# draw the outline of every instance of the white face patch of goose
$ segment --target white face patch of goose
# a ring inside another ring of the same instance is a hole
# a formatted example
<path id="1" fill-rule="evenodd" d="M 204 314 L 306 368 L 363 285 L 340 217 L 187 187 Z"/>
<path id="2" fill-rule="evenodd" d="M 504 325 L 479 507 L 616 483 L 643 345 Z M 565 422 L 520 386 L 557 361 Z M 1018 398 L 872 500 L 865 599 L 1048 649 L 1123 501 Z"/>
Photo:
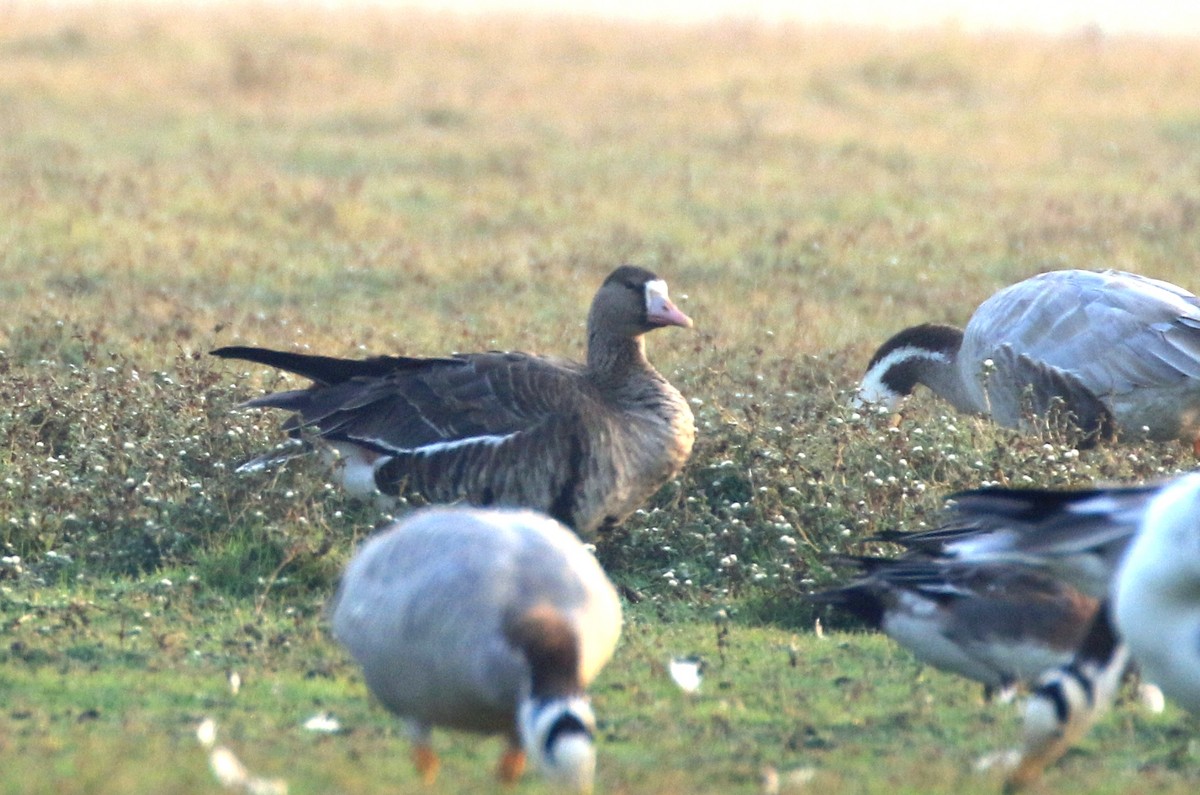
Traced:
<path id="1" fill-rule="evenodd" d="M 668 287 L 666 281 L 661 279 L 657 279 L 646 282 L 644 287 L 646 303 L 646 308 L 648 313 L 653 313 L 664 305 L 669 302 Z"/>

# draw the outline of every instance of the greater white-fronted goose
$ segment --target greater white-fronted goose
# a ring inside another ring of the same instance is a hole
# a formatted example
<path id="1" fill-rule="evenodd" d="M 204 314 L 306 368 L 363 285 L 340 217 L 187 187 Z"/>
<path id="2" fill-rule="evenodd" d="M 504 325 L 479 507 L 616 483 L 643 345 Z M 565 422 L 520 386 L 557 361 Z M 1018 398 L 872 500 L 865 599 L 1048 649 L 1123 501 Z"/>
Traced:
<path id="1" fill-rule="evenodd" d="M 893 407 L 922 383 L 960 411 L 988 416 L 1004 427 L 1025 428 L 1030 412 L 1040 418 L 1059 410 L 1066 413 L 1086 444 L 1117 435 L 1127 440 L 1181 439 L 1195 445 L 1200 437 L 1200 298 L 1173 284 L 1125 272 L 1068 270 L 1043 273 L 999 291 L 980 305 L 964 328 L 927 324 L 903 330 L 884 343 L 873 356 L 858 389 L 858 401 Z"/>
<path id="2" fill-rule="evenodd" d="M 357 493 L 418 494 L 430 502 L 517 506 L 540 510 L 568 525 L 584 539 L 623 520 L 684 466 L 694 441 L 694 418 L 683 396 L 646 360 L 643 334 L 665 326 L 691 327 L 691 320 L 669 300 L 666 282 L 647 270 L 627 265 L 617 268 L 598 289 L 589 312 L 587 364 L 523 353 L 488 352 L 435 358 L 379 357 L 358 361 L 242 347 L 213 350 L 215 356 L 257 362 L 302 375 L 314 382 L 310 388 L 267 395 L 247 402 L 245 406 L 280 408 L 297 412 L 283 427 L 294 436 L 315 439 L 337 451 L 343 486 Z M 273 461 L 270 454 L 245 466 Z"/>
<path id="3" fill-rule="evenodd" d="M 507 735 L 508 745 L 497 774 L 508 782 L 520 775 L 527 754 L 541 771 L 565 791 L 590 792 L 595 768 L 594 717 L 584 690 L 614 653 L 621 627 L 621 607 L 616 591 L 591 553 L 566 527 L 541 514 L 525 510 L 435 507 L 416 512 L 368 540 L 347 566 L 332 606 L 332 632 L 361 665 L 368 688 L 384 706 L 407 721 L 414 744 L 414 762 L 427 782 L 436 776 L 438 761 L 429 740 L 433 726 Z"/>
<path id="4" fill-rule="evenodd" d="M 847 558 L 867 573 L 846 585 L 812 594 L 810 599 L 834 605 L 855 615 L 911 651 L 920 661 L 982 683 L 988 696 L 1032 680 L 1049 669 L 1071 661 L 1095 613 L 1097 601 L 1039 571 L 1003 564 L 976 564 L 908 557 L 896 559 L 870 558 Z"/>

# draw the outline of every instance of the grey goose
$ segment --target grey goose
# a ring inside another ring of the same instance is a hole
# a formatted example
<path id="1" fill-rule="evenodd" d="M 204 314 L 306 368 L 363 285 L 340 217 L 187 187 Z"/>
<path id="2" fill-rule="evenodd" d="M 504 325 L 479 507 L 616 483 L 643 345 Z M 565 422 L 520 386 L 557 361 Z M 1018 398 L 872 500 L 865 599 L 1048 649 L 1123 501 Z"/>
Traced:
<path id="1" fill-rule="evenodd" d="M 1066 412 L 1084 444 L 1111 438 L 1196 441 L 1200 435 L 1200 298 L 1167 282 L 1119 271 L 1062 270 L 1043 273 L 1000 290 L 980 305 L 963 329 L 931 323 L 898 332 L 876 351 L 858 388 L 857 401 L 893 407 L 922 383 L 961 412 L 988 416 L 1004 427 L 1027 428 L 1029 413 L 1043 418 L 1057 411 Z"/>
<path id="2" fill-rule="evenodd" d="M 692 321 L 669 300 L 666 283 L 648 270 L 626 265 L 612 272 L 597 291 L 588 316 L 586 364 L 525 353 L 497 352 L 457 354 L 439 358 L 380 357 L 350 360 L 246 347 L 224 347 L 212 352 L 214 356 L 257 362 L 312 379 L 311 387 L 250 399 L 244 406 L 279 408 L 296 412 L 282 427 L 293 436 L 316 440 L 336 452 L 343 485 L 353 493 L 416 494 L 435 504 L 462 501 L 478 506 L 505 505 L 541 510 L 568 525 L 585 538 L 619 523 L 683 468 L 694 441 L 694 418 L 684 397 L 646 360 L 644 334 L 665 326 L 691 327 Z M 281 457 L 270 454 L 244 465 L 254 467 Z"/>
<path id="3" fill-rule="evenodd" d="M 1045 671 L 1071 661 L 1097 609 L 1097 601 L 1043 572 L 1005 564 L 977 564 L 913 555 L 894 559 L 863 557 L 846 559 L 864 572 L 849 583 L 809 595 L 811 600 L 830 604 L 858 617 L 908 649 L 922 662 L 982 683 L 988 697 L 1034 679 Z"/>
<path id="4" fill-rule="evenodd" d="M 405 719 L 414 742 L 414 762 L 427 783 L 436 776 L 439 761 L 430 743 L 431 728 L 442 727 L 480 733 L 504 733 L 509 741 L 497 774 L 508 782 L 521 774 L 526 756 L 563 791 L 591 792 L 595 763 L 593 740 L 595 719 L 584 690 L 614 653 L 622 623 L 618 594 L 591 553 L 565 526 L 533 511 L 440 506 L 419 510 L 369 539 L 348 564 L 330 608 L 333 634 L 360 664 L 368 688 L 386 708 Z"/>

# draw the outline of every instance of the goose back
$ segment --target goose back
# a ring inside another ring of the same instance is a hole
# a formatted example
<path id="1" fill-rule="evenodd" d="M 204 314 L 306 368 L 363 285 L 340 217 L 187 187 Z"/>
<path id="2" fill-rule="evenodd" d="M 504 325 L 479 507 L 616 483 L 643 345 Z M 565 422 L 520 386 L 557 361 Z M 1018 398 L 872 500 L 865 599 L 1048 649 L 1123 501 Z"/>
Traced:
<path id="1" fill-rule="evenodd" d="M 966 327 L 960 357 L 965 386 L 980 400 L 986 401 L 998 422 L 1016 428 L 1019 423 L 1016 400 L 1003 394 L 1004 385 L 1030 386 L 1029 378 L 1006 378 L 999 373 L 990 378 L 980 369 L 984 360 L 1005 361 L 1018 356 L 1039 364 L 1061 381 L 1056 390 L 1074 410 L 1091 396 L 1110 411 L 1125 432 L 1141 438 L 1145 426 L 1151 439 L 1195 438 L 1200 425 L 1200 299 L 1175 285 L 1126 272 L 1069 270 L 1044 273 L 1001 290 L 981 304 Z M 1094 403 L 1081 412 L 1095 416 L 1098 409 Z M 989 382 L 989 396 L 982 394 L 982 383 Z"/>
<path id="2" fill-rule="evenodd" d="M 1162 488 L 1162 484 L 1069 491 L 1028 488 L 1018 489 L 991 487 L 955 493 L 942 523 L 933 530 L 908 533 L 882 533 L 877 539 L 901 544 L 917 553 L 939 559 L 967 563 L 1024 566 L 1044 571 L 1095 598 L 1106 598 L 1113 575 L 1143 519 L 1148 504 Z"/>
<path id="3" fill-rule="evenodd" d="M 375 448 L 389 457 L 376 470 L 375 483 L 384 494 L 415 492 L 436 503 L 462 500 L 478 505 L 534 506 L 577 530 L 584 537 L 620 522 L 681 469 L 690 452 L 695 433 L 691 413 L 681 395 L 652 369 L 629 376 L 616 394 L 605 390 L 588 369 L 558 361 L 516 354 L 484 354 L 462 357 L 468 366 L 454 371 L 424 372 L 419 397 L 436 404 L 441 413 L 424 410 L 425 406 L 405 397 L 406 405 L 384 412 L 365 412 L 371 421 L 387 423 L 387 417 L 403 415 L 420 417 L 440 437 L 403 446 L 375 437 Z"/>

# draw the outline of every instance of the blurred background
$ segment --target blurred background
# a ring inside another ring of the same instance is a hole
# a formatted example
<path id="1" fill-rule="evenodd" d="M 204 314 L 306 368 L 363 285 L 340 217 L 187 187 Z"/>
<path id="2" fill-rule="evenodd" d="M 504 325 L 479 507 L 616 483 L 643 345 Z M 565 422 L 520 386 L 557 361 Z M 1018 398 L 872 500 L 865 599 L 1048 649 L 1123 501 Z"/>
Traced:
<path id="1" fill-rule="evenodd" d="M 788 21 L 809 24 L 828 24 L 910 28 L 947 25 L 971 31 L 989 30 L 1019 30 L 1056 34 L 1082 29 L 1093 29 L 1108 33 L 1141 33 L 1193 35 L 1200 31 L 1200 9 L 1190 4 L 1162 0 L 1146 3 L 1132 3 L 1115 0 L 1050 0 L 1015 0 L 1001 3 L 966 0 L 916 0 L 900 3 L 889 0 L 667 0 L 574 0 L 565 3 L 552 0 L 406 0 L 394 6 L 472 13 L 505 11 L 575 13 L 604 17 L 660 21 L 693 22 L 727 18 L 768 22 Z M 325 4 L 337 8 L 337 2 Z"/>

